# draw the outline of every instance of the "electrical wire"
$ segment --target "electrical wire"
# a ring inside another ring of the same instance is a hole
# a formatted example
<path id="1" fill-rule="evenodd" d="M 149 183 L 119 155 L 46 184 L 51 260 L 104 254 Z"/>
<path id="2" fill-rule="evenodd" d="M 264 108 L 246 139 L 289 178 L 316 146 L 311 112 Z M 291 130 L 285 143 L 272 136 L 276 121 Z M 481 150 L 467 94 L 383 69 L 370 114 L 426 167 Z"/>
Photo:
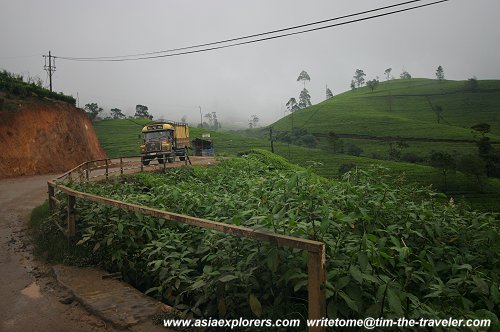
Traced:
<path id="1" fill-rule="evenodd" d="M 231 41 L 241 40 L 275 33 L 279 31 L 288 31 L 301 27 L 313 25 L 321 23 L 359 15 L 362 13 L 372 12 L 405 4 L 422 1 L 422 0 L 407 1 L 409 2 L 389 6 L 358 13 L 302 25 L 258 34 L 209 43 L 169 50 L 139 54 L 140 57 L 119 56 L 109 57 L 84 58 L 82 57 L 73 57 L 53 56 L 62 60 L 78 61 L 103 62 L 117 62 L 143 60 L 168 57 L 197 53 L 210 51 L 271 40 L 306 33 L 335 27 L 363 21 L 386 16 L 408 11 L 430 6 L 450 1 L 451 0 L 440 0 L 429 3 L 388 12 L 334 24 L 288 33 L 262 38 L 219 46 L 170 54 L 152 55 L 153 54 L 163 53 L 202 47 L 224 43 Z M 141 56 L 143 55 L 151 55 L 149 56 Z"/>

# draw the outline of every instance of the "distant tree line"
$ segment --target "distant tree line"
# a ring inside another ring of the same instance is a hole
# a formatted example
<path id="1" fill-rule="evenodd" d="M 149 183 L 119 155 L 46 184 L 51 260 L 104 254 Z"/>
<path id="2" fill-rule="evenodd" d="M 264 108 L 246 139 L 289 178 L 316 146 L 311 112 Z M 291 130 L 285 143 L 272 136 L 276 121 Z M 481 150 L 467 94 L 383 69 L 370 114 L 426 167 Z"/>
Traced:
<path id="1" fill-rule="evenodd" d="M 110 108 L 110 114 L 104 117 L 100 117 L 104 109 L 94 102 L 85 104 L 84 109 L 87 114 L 92 121 L 96 121 L 104 119 L 121 119 L 126 118 L 126 116 L 121 109 L 117 108 Z M 152 120 L 154 116 L 149 113 L 149 107 L 139 104 L 135 106 L 136 111 L 133 117 L 136 118 L 144 118 Z"/>

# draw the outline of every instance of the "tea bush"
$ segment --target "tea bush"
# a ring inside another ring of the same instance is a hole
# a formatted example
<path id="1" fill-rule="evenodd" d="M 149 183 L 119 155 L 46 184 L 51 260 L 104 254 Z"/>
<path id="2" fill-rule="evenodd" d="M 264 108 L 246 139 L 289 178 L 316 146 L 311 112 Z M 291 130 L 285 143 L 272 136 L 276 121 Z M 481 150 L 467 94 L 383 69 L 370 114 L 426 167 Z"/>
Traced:
<path id="1" fill-rule="evenodd" d="M 500 225 L 496 215 L 471 211 L 450 201 L 443 205 L 441 195 L 387 176 L 384 169 L 375 168 L 370 171 L 355 169 L 345 174 L 341 182 L 326 180 L 305 169 L 286 167 L 287 162 L 275 156 L 269 159 L 260 151 L 253 151 L 240 158 L 222 160 L 217 166 L 170 169 L 164 174 L 142 173 L 106 183 L 73 184 L 74 188 L 91 193 L 175 212 L 325 242 L 327 252 L 327 290 L 328 314 L 330 318 L 366 317 L 491 318 L 498 325 L 496 313 L 500 312 Z M 122 271 L 133 284 L 190 315 L 199 316 L 239 317 L 246 316 L 294 318 L 307 316 L 307 256 L 304 252 L 275 246 L 111 208 L 78 200 L 80 243 L 93 246 L 95 251 L 108 259 L 108 267 Z"/>

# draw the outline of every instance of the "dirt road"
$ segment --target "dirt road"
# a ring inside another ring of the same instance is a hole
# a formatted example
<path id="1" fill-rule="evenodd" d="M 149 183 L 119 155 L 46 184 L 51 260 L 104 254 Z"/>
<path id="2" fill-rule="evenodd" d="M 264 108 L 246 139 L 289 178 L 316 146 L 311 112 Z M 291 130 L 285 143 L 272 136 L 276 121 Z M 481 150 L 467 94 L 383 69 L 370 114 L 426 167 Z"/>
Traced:
<path id="1" fill-rule="evenodd" d="M 31 210 L 46 200 L 47 180 L 56 177 L 47 175 L 0 180 L 0 307 L 0 332 L 23 331 L 116 331 L 101 320 L 90 314 L 75 301 L 68 304 L 62 304 L 68 295 L 55 281 L 52 276 L 50 267 L 33 260 L 25 233 Z"/>
<path id="2" fill-rule="evenodd" d="M 58 175 L 42 175 L 9 179 L 0 179 L 0 332 L 13 332 L 36 331 L 44 332 L 61 331 L 91 331 L 102 332 L 117 331 L 99 318 L 91 314 L 80 305 L 77 301 L 73 301 L 69 293 L 56 282 L 50 266 L 33 259 L 27 230 L 27 226 L 32 209 L 44 202 L 47 197 L 47 181 L 56 178 Z M 154 326 L 150 321 L 130 327 L 130 331 L 139 332 L 155 330 L 169 331 L 162 327 Z M 209 165 L 215 163 L 214 157 L 191 157 L 194 165 Z M 166 167 L 181 167 L 184 163 L 165 164 Z M 98 170 L 93 174 L 102 177 L 104 170 Z M 161 169 L 162 165 L 148 167 L 150 170 Z M 119 175 L 119 169 L 113 172 Z M 129 172 L 137 172 L 137 168 Z"/>

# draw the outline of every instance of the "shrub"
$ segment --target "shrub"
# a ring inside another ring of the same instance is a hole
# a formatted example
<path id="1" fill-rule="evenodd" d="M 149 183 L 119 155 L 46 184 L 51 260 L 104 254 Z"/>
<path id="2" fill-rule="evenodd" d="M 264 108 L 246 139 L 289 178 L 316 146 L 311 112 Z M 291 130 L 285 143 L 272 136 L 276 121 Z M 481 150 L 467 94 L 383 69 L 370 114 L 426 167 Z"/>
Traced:
<path id="1" fill-rule="evenodd" d="M 347 154 L 355 156 L 360 156 L 363 152 L 363 150 L 358 146 L 352 143 L 348 143 L 347 145 L 346 143 L 346 148 L 345 150 Z"/>
<path id="2" fill-rule="evenodd" d="M 401 156 L 401 160 L 406 162 L 413 163 L 420 163 L 425 161 L 425 159 L 417 154 L 415 153 L 407 152 L 409 153 L 403 153 Z"/>

